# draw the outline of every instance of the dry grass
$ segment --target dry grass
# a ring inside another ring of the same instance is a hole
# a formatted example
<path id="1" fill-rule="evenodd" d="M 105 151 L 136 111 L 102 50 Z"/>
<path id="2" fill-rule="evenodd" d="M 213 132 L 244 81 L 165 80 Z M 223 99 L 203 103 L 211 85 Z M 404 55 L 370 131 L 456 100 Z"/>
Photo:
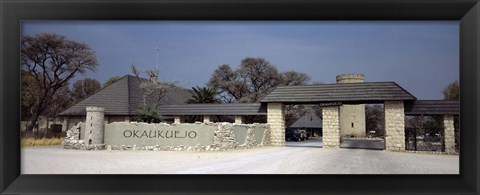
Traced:
<path id="1" fill-rule="evenodd" d="M 60 145 L 63 140 L 63 138 L 43 138 L 39 139 L 31 138 L 22 138 L 21 141 L 21 146 L 38 146 L 55 145 Z"/>

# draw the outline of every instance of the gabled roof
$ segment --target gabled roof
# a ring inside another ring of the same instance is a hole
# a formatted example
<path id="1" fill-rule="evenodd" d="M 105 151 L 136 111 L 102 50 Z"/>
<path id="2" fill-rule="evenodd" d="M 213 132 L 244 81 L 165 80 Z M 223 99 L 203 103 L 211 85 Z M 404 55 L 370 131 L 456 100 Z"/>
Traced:
<path id="1" fill-rule="evenodd" d="M 275 89 L 269 94 L 263 98 L 260 102 L 265 103 L 272 102 L 295 103 L 311 103 L 332 102 L 355 103 L 372 103 L 386 101 L 412 101 L 417 99 L 413 95 L 394 82 L 363 82 L 361 83 L 349 83 L 327 84 L 296 86 L 282 86 Z"/>
<path id="2" fill-rule="evenodd" d="M 140 87 L 141 82 L 148 80 L 141 77 L 140 81 L 137 77 L 130 75 L 126 75 L 115 82 L 109 85 L 83 100 L 62 112 L 58 115 L 85 115 L 85 109 L 89 106 L 96 106 L 105 108 L 105 115 L 134 115 L 139 106 L 143 104 L 143 91 Z M 191 97 L 191 95 L 188 90 L 181 88 L 176 88 L 160 100 L 160 104 L 181 104 Z M 147 96 L 146 101 L 149 106 L 154 104 L 156 97 L 152 96 Z"/>
<path id="3" fill-rule="evenodd" d="M 291 125 L 290 124 L 290 128 L 322 128 L 322 119 L 314 113 L 310 112 L 307 112 Z"/>
<path id="4" fill-rule="evenodd" d="M 266 115 L 267 113 L 266 106 L 259 103 L 233 103 L 231 104 L 194 104 L 172 105 L 163 105 L 159 107 L 159 111 L 160 115 L 168 115 L 172 116 L 175 115 L 179 116 L 186 115 L 235 115 L 239 116 L 244 115 Z"/>
<path id="5" fill-rule="evenodd" d="M 408 115 L 459 115 L 460 109 L 460 105 L 459 101 L 436 100 L 417 100 L 410 104 L 406 104 L 405 107 L 405 114 Z"/>

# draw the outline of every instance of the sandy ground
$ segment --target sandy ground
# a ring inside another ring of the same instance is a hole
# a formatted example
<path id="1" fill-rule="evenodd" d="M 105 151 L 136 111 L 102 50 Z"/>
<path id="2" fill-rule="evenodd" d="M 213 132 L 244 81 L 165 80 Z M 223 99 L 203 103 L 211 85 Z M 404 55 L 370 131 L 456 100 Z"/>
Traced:
<path id="1" fill-rule="evenodd" d="M 28 147 L 22 148 L 22 174 L 459 174 L 459 155 L 422 154 L 359 149 L 325 149 L 317 147 L 268 147 L 244 150 L 217 152 L 152 151 L 90 151 L 68 150 L 63 149 L 59 146 L 50 146 L 46 147 Z"/>

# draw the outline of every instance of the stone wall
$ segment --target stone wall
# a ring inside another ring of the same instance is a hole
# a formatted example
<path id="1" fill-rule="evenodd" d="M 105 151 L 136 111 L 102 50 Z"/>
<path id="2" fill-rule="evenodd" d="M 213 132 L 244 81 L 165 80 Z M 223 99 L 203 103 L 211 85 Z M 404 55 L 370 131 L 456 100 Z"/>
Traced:
<path id="1" fill-rule="evenodd" d="M 142 146 L 136 145 L 106 145 L 108 150 L 150 150 L 173 151 L 226 151 L 261 147 L 269 145 L 268 139 L 266 137 L 269 133 L 269 125 L 265 124 L 237 124 L 227 123 L 206 123 L 184 124 L 177 124 L 179 125 L 172 124 L 173 127 L 183 125 L 206 126 L 212 126 L 216 128 L 212 137 L 212 144 L 179 145 L 169 145 L 171 146 L 159 145 Z M 236 140 L 235 132 L 235 128 L 240 129 L 244 129 L 246 131 L 246 137 L 241 136 L 242 138 Z M 258 129 L 263 129 L 262 133 L 258 134 Z M 170 125 L 165 123 L 161 125 Z M 260 138 L 255 135 L 261 135 Z M 148 126 L 152 124 L 144 124 Z M 259 142 L 256 140 L 262 140 Z"/>
<path id="2" fill-rule="evenodd" d="M 93 144 L 89 145 L 85 143 L 84 139 L 80 139 L 80 134 L 82 126 L 84 129 L 85 127 L 85 123 L 79 122 L 79 123 L 68 130 L 67 129 L 66 136 L 62 143 L 62 148 L 67 149 L 88 150 L 101 150 L 105 149 L 105 145 L 103 144 Z"/>
<path id="3" fill-rule="evenodd" d="M 66 116 L 67 120 L 64 120 L 64 123 L 61 125 L 65 125 L 65 131 L 72 128 L 72 127 L 81 122 L 81 123 L 85 123 L 85 116 Z"/>
<path id="4" fill-rule="evenodd" d="M 285 144 L 285 112 L 284 105 L 281 103 L 268 103 L 267 108 L 267 122 L 270 126 L 270 144 L 273 146 L 284 146 Z"/>
<path id="5" fill-rule="evenodd" d="M 331 106 L 322 108 L 323 124 L 322 123 L 323 129 L 323 148 L 339 148 L 340 144 L 340 135 L 339 114 L 339 107 L 337 106 Z"/>
<path id="6" fill-rule="evenodd" d="M 384 101 L 385 119 L 385 138 L 386 150 L 391 151 L 405 151 L 405 124 L 404 105 L 403 101 Z"/>
<path id="7" fill-rule="evenodd" d="M 449 154 L 451 154 L 456 153 L 455 148 L 455 142 L 454 123 L 454 117 L 450 115 L 445 115 L 443 119 L 444 132 L 444 136 L 445 152 Z"/>
<path id="8" fill-rule="evenodd" d="M 206 123 L 184 124 L 169 124 L 165 123 L 157 124 L 152 124 L 132 122 L 133 123 L 119 122 L 106 125 L 105 130 L 105 145 L 94 144 L 89 145 L 83 140 L 81 140 L 79 134 L 84 131 L 80 128 L 85 128 L 85 124 L 81 123 L 67 131 L 67 136 L 62 144 L 64 149 L 102 150 L 102 149 L 113 150 L 157 150 L 180 151 L 225 151 L 230 150 L 245 149 L 269 145 L 269 140 L 265 137 L 270 134 L 269 124 L 243 124 L 221 123 Z M 205 130 L 212 129 L 212 133 L 205 133 L 207 141 L 201 141 L 197 143 L 180 142 L 178 138 L 172 137 L 170 141 L 163 139 L 158 136 L 151 137 L 158 134 L 162 128 L 167 129 L 171 132 L 181 132 L 182 130 L 189 129 Z M 137 127 L 139 133 L 135 136 L 128 134 L 128 138 L 118 139 L 118 135 L 113 134 L 124 134 L 122 130 L 133 129 L 130 127 Z M 240 139 L 236 139 L 234 128 L 240 129 L 245 131 L 246 136 L 240 136 Z M 149 133 L 143 135 L 143 131 L 153 130 Z M 111 137 L 117 136 L 116 140 Z"/>
<path id="9" fill-rule="evenodd" d="M 153 123 L 151 124 L 139 122 L 133 122 L 129 123 L 123 122 L 115 122 L 117 123 L 105 124 L 105 145 L 135 145 L 139 147 L 146 146 L 151 146 L 158 145 L 162 147 L 165 146 L 176 146 L 180 145 L 187 146 L 195 146 L 196 144 L 205 145 L 209 145 L 213 143 L 213 139 L 215 132 L 219 127 L 219 126 L 212 123 L 200 123 L 196 124 L 192 123 L 171 124 L 163 123 Z"/>

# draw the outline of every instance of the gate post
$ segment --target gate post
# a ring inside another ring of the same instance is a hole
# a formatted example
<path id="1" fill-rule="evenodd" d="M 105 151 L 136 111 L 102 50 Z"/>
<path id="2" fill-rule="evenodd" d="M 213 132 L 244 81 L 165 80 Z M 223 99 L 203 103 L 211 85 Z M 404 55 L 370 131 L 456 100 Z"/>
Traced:
<path id="1" fill-rule="evenodd" d="M 323 119 L 322 123 L 323 133 L 323 148 L 339 148 L 340 146 L 340 127 L 339 110 L 339 106 L 331 106 L 327 107 L 322 107 L 322 113 Z"/>
<path id="2" fill-rule="evenodd" d="M 454 121 L 454 117 L 451 115 L 443 115 L 444 136 L 445 152 L 450 154 L 455 153 L 455 144 Z"/>
<path id="3" fill-rule="evenodd" d="M 268 103 L 267 106 L 267 122 L 270 126 L 271 135 L 270 137 L 270 141 L 272 146 L 284 146 L 285 144 L 285 119 L 284 104 L 282 103 Z"/>
<path id="4" fill-rule="evenodd" d="M 391 151 L 405 151 L 405 124 L 404 105 L 403 101 L 384 101 L 385 123 L 385 140 L 386 150 Z"/>

